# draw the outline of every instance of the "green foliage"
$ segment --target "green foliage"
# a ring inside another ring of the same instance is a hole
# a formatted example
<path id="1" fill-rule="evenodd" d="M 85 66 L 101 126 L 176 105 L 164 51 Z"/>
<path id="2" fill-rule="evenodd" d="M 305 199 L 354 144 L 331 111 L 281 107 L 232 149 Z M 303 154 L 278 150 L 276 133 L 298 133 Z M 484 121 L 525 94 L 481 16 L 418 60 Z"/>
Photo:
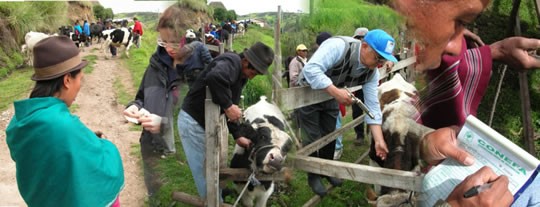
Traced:
<path id="1" fill-rule="evenodd" d="M 217 21 L 224 21 L 231 20 L 235 20 L 237 19 L 237 15 L 235 11 L 233 10 L 229 10 L 227 11 L 226 9 L 218 7 L 219 8 L 214 8 L 213 18 Z"/>
<path id="2" fill-rule="evenodd" d="M 181 6 L 190 8 L 195 11 L 198 11 L 208 13 L 209 10 L 205 0 L 178 0 L 178 2 Z"/>
<path id="3" fill-rule="evenodd" d="M 114 16 L 113 12 L 111 8 L 104 8 L 102 5 L 98 4 L 96 5 L 94 5 L 93 8 L 94 15 L 96 19 L 100 19 L 103 21 L 107 19 L 111 19 L 115 17 Z"/>
<path id="4" fill-rule="evenodd" d="M 88 63 L 86 67 L 85 67 L 83 71 L 85 74 L 89 74 L 93 72 L 95 63 L 96 63 L 97 56 L 95 55 L 88 55 L 83 58 L 84 59 L 88 61 Z"/>
<path id="5" fill-rule="evenodd" d="M 30 2 L 0 2 L 0 17 L 6 20 L 10 29 L 13 30 L 13 35 L 16 39 L 17 43 L 21 44 L 24 39 L 24 34 L 30 31 L 36 31 L 48 33 L 52 33 L 57 32 L 57 28 L 64 24 L 67 20 L 67 2 L 43 2 L 34 1 Z"/>
<path id="6" fill-rule="evenodd" d="M 24 58 L 19 52 L 15 52 L 15 51 L 5 53 L 3 49 L 0 46 L 0 80 L 6 77 L 14 70 L 18 67 L 22 65 L 23 65 Z"/>
<path id="7" fill-rule="evenodd" d="M 114 14 L 112 8 L 106 8 L 103 13 L 105 14 L 103 15 L 107 18 L 112 18 L 110 19 L 114 18 Z"/>
<path id="8" fill-rule="evenodd" d="M 15 70 L 10 74 L 8 78 L 0 79 L 0 91 L 2 91 L 0 94 L 0 111 L 6 110 L 5 109 L 16 100 L 23 98 L 27 94 L 28 94 L 33 84 L 33 82 L 30 78 L 33 73 L 33 68 L 25 68 L 23 69 Z M 0 67 L 0 73 L 2 70 Z"/>

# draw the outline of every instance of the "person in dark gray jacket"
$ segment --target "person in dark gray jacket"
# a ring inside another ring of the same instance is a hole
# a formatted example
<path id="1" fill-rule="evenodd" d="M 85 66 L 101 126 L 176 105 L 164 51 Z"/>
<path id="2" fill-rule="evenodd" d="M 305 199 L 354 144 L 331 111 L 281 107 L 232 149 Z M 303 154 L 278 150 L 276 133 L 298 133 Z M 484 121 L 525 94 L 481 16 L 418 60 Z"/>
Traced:
<path id="1" fill-rule="evenodd" d="M 181 37 L 177 34 L 184 30 L 182 25 L 176 24 L 179 15 L 181 15 L 181 11 L 178 5 L 173 5 L 164 12 L 158 22 L 157 29 L 159 36 L 157 42 L 158 46 L 155 52 L 150 59 L 149 64 L 146 70 L 136 95 L 135 100 L 128 104 L 123 114 L 128 118 L 134 118 L 144 129 L 141 135 L 140 142 L 144 169 L 145 183 L 152 203 L 153 195 L 158 191 L 161 186 L 161 181 L 157 168 L 158 160 L 165 156 L 176 153 L 173 129 L 173 108 L 177 104 L 180 85 L 177 66 L 185 55 L 181 42 Z"/>

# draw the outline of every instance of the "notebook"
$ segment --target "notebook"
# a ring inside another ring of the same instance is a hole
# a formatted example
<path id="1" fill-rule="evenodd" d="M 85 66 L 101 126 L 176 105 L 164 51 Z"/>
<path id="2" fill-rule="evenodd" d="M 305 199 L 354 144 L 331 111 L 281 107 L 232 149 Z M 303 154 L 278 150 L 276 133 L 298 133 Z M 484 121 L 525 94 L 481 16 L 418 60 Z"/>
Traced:
<path id="1" fill-rule="evenodd" d="M 465 124 L 458 135 L 459 146 L 469 152 L 475 159 L 475 163 L 471 166 L 465 166 L 452 159 L 447 159 L 432 169 L 425 175 L 423 185 L 423 193 L 419 201 L 422 206 L 433 206 L 438 199 L 446 199 L 455 187 L 470 174 L 472 174 L 484 166 L 489 166 L 497 175 L 506 175 L 509 179 L 509 189 L 514 196 L 515 201 L 520 195 L 534 179 L 540 170 L 540 161 L 518 146 L 470 114 L 466 120 Z"/>

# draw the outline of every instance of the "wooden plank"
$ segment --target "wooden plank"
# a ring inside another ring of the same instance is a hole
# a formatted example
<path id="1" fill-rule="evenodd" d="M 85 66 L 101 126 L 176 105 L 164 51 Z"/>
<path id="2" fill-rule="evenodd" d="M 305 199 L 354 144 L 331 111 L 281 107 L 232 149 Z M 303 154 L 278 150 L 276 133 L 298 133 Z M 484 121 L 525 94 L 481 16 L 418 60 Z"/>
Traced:
<path id="1" fill-rule="evenodd" d="M 219 123 L 218 136 L 219 146 L 220 156 L 219 154 L 220 160 L 221 160 L 225 161 L 219 163 L 220 168 L 224 168 L 228 166 L 226 160 L 228 160 L 228 135 L 229 133 L 227 125 L 226 116 L 225 114 L 221 114 L 219 119 L 220 125 Z"/>
<path id="2" fill-rule="evenodd" d="M 228 51 L 233 51 L 232 44 L 233 46 L 233 40 L 232 36 L 230 37 L 229 38 L 226 42 L 227 43 L 227 47 Z"/>
<path id="3" fill-rule="evenodd" d="M 539 22 L 540 22 L 540 0 L 535 0 L 535 5 L 537 17 Z"/>
<path id="4" fill-rule="evenodd" d="M 304 204 L 302 207 L 313 207 L 317 205 L 321 201 L 321 197 L 320 196 L 315 194 L 314 196 L 305 203 Z M 329 185 L 325 187 L 327 191 L 328 192 L 329 192 L 334 189 L 334 186 L 330 185 Z"/>
<path id="5" fill-rule="evenodd" d="M 218 52 L 220 52 L 220 47 L 215 45 L 206 45 L 208 49 L 208 50 Z"/>
<path id="6" fill-rule="evenodd" d="M 365 114 L 362 114 L 364 115 L 358 117 L 340 128 L 327 135 L 308 145 L 297 151 L 296 155 L 309 155 L 325 146 L 334 140 L 340 135 L 347 130 L 348 130 L 360 124 L 361 123 L 363 123 Z"/>
<path id="7" fill-rule="evenodd" d="M 306 202 L 303 206 L 304 207 L 312 207 L 317 205 L 321 201 L 321 197 L 317 195 L 314 195 L 313 197 Z M 369 150 L 365 152 L 353 163 L 358 164 L 368 155 L 369 151 Z M 327 192 L 331 192 L 334 188 L 332 185 L 328 185 L 327 187 L 326 185 Z"/>
<path id="8" fill-rule="evenodd" d="M 275 91 L 279 89 L 282 89 L 281 79 L 282 73 L 281 69 L 282 71 L 281 65 L 282 67 L 281 46 L 280 40 L 281 34 L 281 20 L 282 12 L 281 7 L 282 6 L 278 5 L 276 17 L 276 19 L 274 31 L 274 61 L 273 82 L 273 91 Z M 272 100 L 276 100 L 276 97 L 277 93 L 273 93 L 272 96 L 273 94 Z"/>
<path id="9" fill-rule="evenodd" d="M 207 206 L 218 206 L 220 202 L 219 179 L 219 140 L 218 136 L 219 124 L 219 119 L 220 111 L 218 106 L 212 102 L 210 92 L 207 86 L 206 90 L 205 109 L 205 116 L 206 154 L 205 156 L 206 160 L 205 167 L 206 165 L 205 176 L 206 174 Z"/>
<path id="10" fill-rule="evenodd" d="M 221 168 L 220 171 L 220 180 L 225 180 L 225 179 L 229 180 L 238 181 L 247 181 L 248 177 L 250 176 L 252 172 L 251 171 L 247 169 L 233 168 Z M 277 172 L 273 174 L 270 174 L 258 173 L 254 176 L 260 181 L 283 181 L 285 180 L 284 175 L 285 171 L 280 171 L 282 172 Z M 282 169 L 285 170 L 290 170 L 288 169 Z"/>
<path id="11" fill-rule="evenodd" d="M 401 70 L 407 69 L 405 68 L 412 65 L 416 62 L 416 56 L 413 56 L 401 61 L 400 61 L 394 65 L 390 72 L 386 73 L 386 70 L 380 71 L 380 75 L 379 79 L 383 79 L 387 77 L 389 73 L 390 74 Z M 404 78 L 406 78 L 405 76 Z"/>
<path id="12" fill-rule="evenodd" d="M 223 47 L 225 47 L 223 43 L 220 43 L 219 46 L 219 54 L 223 54 L 225 50 L 225 48 Z"/>
<path id="13" fill-rule="evenodd" d="M 524 131 L 523 135 L 524 143 L 526 150 L 532 155 L 536 155 L 535 145 L 534 138 L 534 131 L 532 125 L 531 111 L 530 98 L 528 82 L 527 71 L 519 70 L 519 75 L 520 95 L 522 115 L 522 119 Z"/>
<path id="14" fill-rule="evenodd" d="M 414 172 L 395 170 L 356 164 L 318 158 L 299 155 L 289 157 L 292 167 L 298 170 L 344 179 L 365 183 L 373 184 L 414 191 L 418 192 L 422 192 L 423 175 L 418 175 Z"/>
<path id="15" fill-rule="evenodd" d="M 327 94 L 325 90 L 313 90 L 308 86 L 303 87 L 296 87 L 280 89 L 276 91 L 280 98 L 276 103 L 280 103 L 280 107 L 284 110 L 290 110 L 322 102 L 334 98 Z M 360 90 L 362 86 L 356 86 L 349 89 L 352 91 Z"/>

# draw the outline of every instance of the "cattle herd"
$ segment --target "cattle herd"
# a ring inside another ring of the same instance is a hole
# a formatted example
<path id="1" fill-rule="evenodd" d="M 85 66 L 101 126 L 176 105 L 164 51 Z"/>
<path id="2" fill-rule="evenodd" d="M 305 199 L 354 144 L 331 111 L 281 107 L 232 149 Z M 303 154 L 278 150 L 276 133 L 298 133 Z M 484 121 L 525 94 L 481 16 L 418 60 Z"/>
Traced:
<path id="1" fill-rule="evenodd" d="M 58 28 L 58 33 L 51 34 L 47 34 L 40 32 L 31 31 L 25 34 L 25 43 L 21 47 L 21 52 L 26 55 L 25 61 L 29 66 L 33 66 L 33 48 L 39 41 L 48 37 L 62 35 L 69 37 L 73 41 L 76 46 L 82 50 L 84 50 L 85 43 L 92 44 L 94 41 L 101 45 L 102 52 L 106 53 L 108 47 L 119 47 L 124 46 L 126 56 L 129 57 L 129 49 L 133 44 L 132 27 L 124 27 L 106 30 L 102 24 L 96 24 L 92 23 L 90 26 L 90 36 L 75 33 L 72 26 L 62 26 Z"/>

